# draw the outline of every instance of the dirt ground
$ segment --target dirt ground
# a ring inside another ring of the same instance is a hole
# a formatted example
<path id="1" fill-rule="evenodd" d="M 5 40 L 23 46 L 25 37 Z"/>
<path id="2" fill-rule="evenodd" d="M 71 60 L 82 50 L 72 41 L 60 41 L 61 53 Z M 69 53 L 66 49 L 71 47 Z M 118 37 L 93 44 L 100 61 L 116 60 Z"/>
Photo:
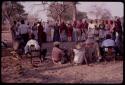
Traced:
<path id="1" fill-rule="evenodd" d="M 46 60 L 39 65 L 41 66 L 37 67 L 38 68 L 32 66 L 30 62 L 30 58 L 23 56 L 22 61 L 21 59 L 22 65 L 23 70 L 22 68 L 23 73 L 22 74 L 18 74 L 17 72 L 17 68 L 14 67 L 18 67 L 13 65 L 16 62 L 11 60 L 12 57 L 10 53 L 6 51 L 11 50 L 9 49 L 6 49 L 2 50 L 2 55 L 4 55 L 1 59 L 2 66 L 1 67 L 1 71 L 2 75 L 1 76 L 2 82 L 7 83 L 122 83 L 123 79 L 123 61 L 118 61 L 117 59 L 116 63 L 110 62 L 109 62 L 106 64 L 103 63 L 105 62 L 101 62 L 97 64 L 93 63 L 93 66 L 82 65 L 76 66 L 69 64 L 71 63 L 64 64 L 54 65 L 51 60 L 51 58 L 49 55 L 47 58 L 47 60 Z"/>
<path id="2" fill-rule="evenodd" d="M 14 68 L 17 66 L 13 66 L 14 61 L 11 60 L 12 55 L 10 54 L 11 48 L 3 49 L 2 48 L 1 66 L 1 78 L 2 82 L 7 83 L 122 83 L 123 81 L 123 62 L 122 60 L 118 61 L 115 62 L 117 63 L 110 62 L 106 64 L 105 64 L 102 62 L 101 62 L 97 64 L 93 64 L 93 66 L 82 65 L 76 66 L 69 64 L 69 63 L 61 65 L 62 64 L 56 65 L 54 65 L 51 60 L 50 53 L 51 55 L 52 43 L 45 43 L 47 44 L 43 44 L 43 48 L 47 48 L 48 49 L 47 58 L 48 58 L 46 61 L 42 62 L 38 68 L 33 67 L 30 62 L 30 58 L 23 56 L 22 63 L 23 70 L 22 68 L 23 73 L 21 74 L 17 74 L 17 70 Z M 69 47 L 74 45 L 75 44 L 71 42 L 69 43 L 62 43 L 62 48 L 65 44 L 65 48 L 69 48 Z"/>

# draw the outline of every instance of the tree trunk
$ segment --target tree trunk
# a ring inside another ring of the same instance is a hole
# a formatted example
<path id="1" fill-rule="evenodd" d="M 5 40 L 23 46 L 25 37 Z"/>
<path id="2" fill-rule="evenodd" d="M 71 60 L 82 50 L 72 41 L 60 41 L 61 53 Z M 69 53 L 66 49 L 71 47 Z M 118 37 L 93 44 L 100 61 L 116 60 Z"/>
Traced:
<path id="1" fill-rule="evenodd" d="M 76 21 L 77 12 L 76 9 L 76 3 L 74 1 L 73 6 L 73 21 Z"/>

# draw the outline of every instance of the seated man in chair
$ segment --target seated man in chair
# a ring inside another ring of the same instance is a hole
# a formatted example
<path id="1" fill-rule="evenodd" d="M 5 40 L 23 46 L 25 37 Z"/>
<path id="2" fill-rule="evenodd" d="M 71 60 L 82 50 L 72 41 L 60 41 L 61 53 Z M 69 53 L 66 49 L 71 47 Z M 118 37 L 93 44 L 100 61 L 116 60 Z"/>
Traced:
<path id="1" fill-rule="evenodd" d="M 106 38 L 102 43 L 101 47 L 103 52 L 102 53 L 105 59 L 107 57 L 105 56 L 107 53 L 111 55 L 116 52 L 116 48 L 115 41 L 111 39 L 111 35 L 109 33 L 108 35 L 107 33 Z M 114 58 L 115 60 L 115 57 Z"/>

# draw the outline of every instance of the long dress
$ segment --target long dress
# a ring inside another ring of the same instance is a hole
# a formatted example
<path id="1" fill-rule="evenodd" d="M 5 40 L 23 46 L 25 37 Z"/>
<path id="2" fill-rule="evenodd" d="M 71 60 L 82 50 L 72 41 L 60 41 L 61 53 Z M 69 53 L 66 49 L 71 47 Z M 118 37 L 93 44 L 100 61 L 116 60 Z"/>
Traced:
<path id="1" fill-rule="evenodd" d="M 42 40 L 43 32 L 43 26 L 41 25 L 39 26 L 38 27 L 38 42 L 40 46 L 41 46 L 41 45 L 43 41 L 42 42 L 43 38 Z"/>
<path id="2" fill-rule="evenodd" d="M 54 34 L 53 41 L 60 41 L 60 40 L 59 27 L 58 26 L 54 26 Z"/>

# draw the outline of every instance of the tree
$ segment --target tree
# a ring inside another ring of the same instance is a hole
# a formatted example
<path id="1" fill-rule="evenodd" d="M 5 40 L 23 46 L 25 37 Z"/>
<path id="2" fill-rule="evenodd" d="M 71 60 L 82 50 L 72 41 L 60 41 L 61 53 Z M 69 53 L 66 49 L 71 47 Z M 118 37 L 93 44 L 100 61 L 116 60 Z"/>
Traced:
<path id="1" fill-rule="evenodd" d="M 75 2 L 64 2 L 63 4 L 59 3 L 57 4 L 59 5 L 55 4 L 55 2 L 53 2 L 53 4 L 52 2 L 48 8 L 48 17 L 52 17 L 55 21 L 59 21 L 59 18 L 57 16 L 61 15 L 60 16 L 60 19 L 64 21 L 75 20 L 78 18 L 79 19 L 87 18 L 87 13 L 78 11 L 75 9 L 77 8 L 74 9 L 74 5 L 75 5 L 76 8 L 76 6 L 76 2 L 75 4 L 73 3 Z M 59 10 L 63 10 L 64 11 L 59 11 Z"/>
<path id="2" fill-rule="evenodd" d="M 11 29 L 10 31 L 11 25 L 12 25 L 14 20 L 18 20 L 24 18 L 22 19 L 26 19 L 28 14 L 26 13 L 25 12 L 23 8 L 24 8 L 23 5 L 19 4 L 21 3 L 9 1 L 4 1 L 2 4 L 2 29 L 8 28 L 6 29 L 8 29 L 12 39 L 12 43 L 13 42 L 12 33 Z"/>
<path id="3" fill-rule="evenodd" d="M 2 19 L 3 17 L 2 21 L 3 20 L 7 19 L 10 23 L 11 25 L 13 21 L 13 20 L 17 20 L 22 18 L 26 18 L 26 16 L 29 14 L 25 13 L 23 5 L 21 5 L 21 4 L 17 2 L 5 1 L 2 3 Z M 23 17 L 23 16 L 24 16 L 24 17 Z"/>
<path id="4" fill-rule="evenodd" d="M 111 14 L 109 10 L 105 8 L 104 8 L 101 6 L 94 5 L 91 7 L 91 11 L 89 11 L 89 13 L 95 15 L 96 19 L 107 19 L 111 18 L 112 15 Z"/>
<path id="5" fill-rule="evenodd" d="M 59 22 L 60 23 L 62 19 L 62 17 L 64 13 L 65 11 L 66 13 L 66 9 L 69 7 L 66 5 L 62 2 L 63 3 L 54 2 L 50 4 L 48 10 L 48 16 L 53 18 L 55 20 Z"/>

